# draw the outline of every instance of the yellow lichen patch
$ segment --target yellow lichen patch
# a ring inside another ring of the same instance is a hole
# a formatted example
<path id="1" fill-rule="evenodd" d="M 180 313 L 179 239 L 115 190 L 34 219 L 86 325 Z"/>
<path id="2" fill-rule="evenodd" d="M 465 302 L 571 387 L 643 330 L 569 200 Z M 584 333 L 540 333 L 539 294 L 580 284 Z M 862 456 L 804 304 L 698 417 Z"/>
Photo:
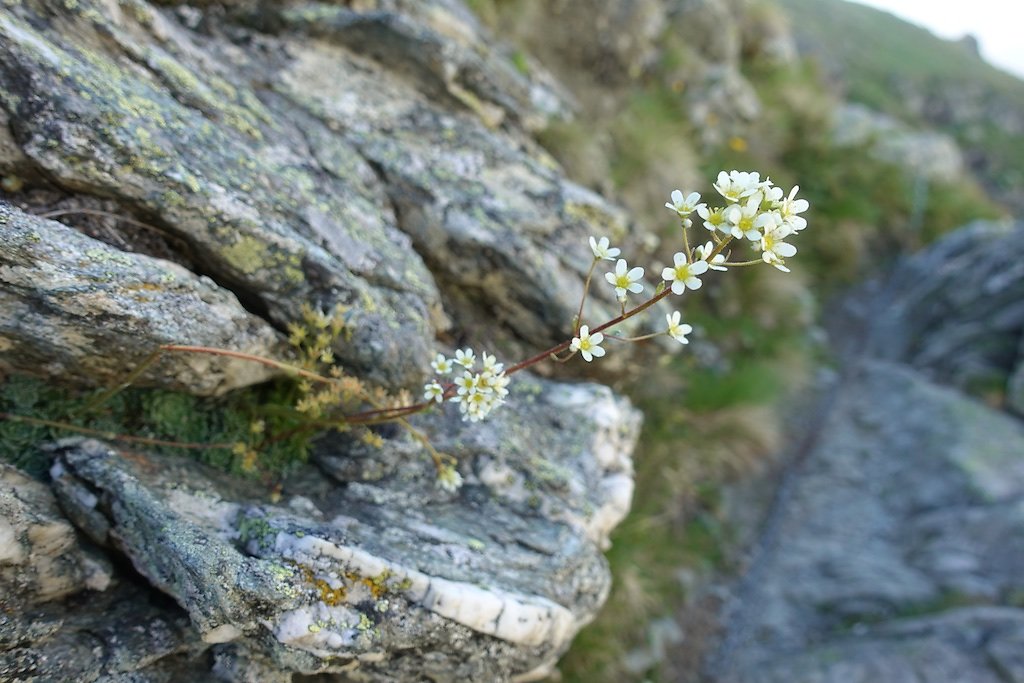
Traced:
<path id="1" fill-rule="evenodd" d="M 328 606 L 336 606 L 344 602 L 347 594 L 346 588 L 343 586 L 333 587 L 326 581 L 317 577 L 314 571 L 310 568 L 301 564 L 296 564 L 306 582 L 311 584 L 316 590 L 321 601 Z"/>
<path id="2" fill-rule="evenodd" d="M 385 570 L 375 577 L 365 577 L 353 572 L 347 572 L 344 577 L 352 583 L 359 583 L 367 587 L 374 599 L 378 599 L 387 594 L 390 589 L 386 583 L 392 576 L 391 571 Z"/>
<path id="3" fill-rule="evenodd" d="M 247 235 L 239 235 L 233 244 L 225 245 L 221 250 L 222 255 L 232 267 L 245 274 L 251 274 L 265 266 L 268 253 L 267 245 L 258 239 Z"/>

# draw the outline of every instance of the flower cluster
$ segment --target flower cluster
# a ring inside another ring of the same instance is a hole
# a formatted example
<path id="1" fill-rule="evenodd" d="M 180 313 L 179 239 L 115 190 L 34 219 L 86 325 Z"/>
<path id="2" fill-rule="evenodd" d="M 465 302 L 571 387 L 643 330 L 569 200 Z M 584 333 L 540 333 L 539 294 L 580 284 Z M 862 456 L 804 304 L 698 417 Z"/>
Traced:
<path id="1" fill-rule="evenodd" d="M 734 171 L 719 173 L 713 188 L 725 199 L 725 206 L 709 207 L 697 192 L 673 191 L 665 206 L 679 217 L 683 230 L 682 250 L 673 255 L 672 264 L 661 271 L 662 281 L 652 296 L 627 311 L 626 299 L 631 295 L 644 295 L 644 267 L 631 267 L 606 236 L 588 238 L 593 258 L 586 280 L 571 339 L 514 367 L 513 372 L 548 357 L 564 361 L 577 354 L 589 363 L 605 355 L 604 340 L 635 342 L 666 334 L 681 344 L 688 344 L 692 327 L 682 321 L 678 310 L 666 315 L 666 326 L 662 331 L 638 337 L 621 337 L 603 332 L 648 308 L 670 294 L 679 295 L 702 288 L 702 278 L 710 271 L 725 271 L 731 268 L 766 263 L 786 273 L 785 259 L 797 252 L 786 240 L 806 227 L 807 221 L 800 215 L 809 208 L 807 200 L 796 198 L 799 187 L 793 187 L 788 194 L 758 173 Z M 439 353 L 432 364 L 438 376 L 424 387 L 424 397 L 428 403 L 449 401 L 459 404 L 464 420 L 479 421 L 506 400 L 509 378 L 493 356 L 482 353 L 482 369 L 477 372 L 475 351 L 467 348 L 458 350 L 452 359 Z M 584 307 L 595 267 L 604 262 L 614 262 L 614 268 L 603 274 L 621 304 L 621 315 L 596 327 L 584 324 Z M 732 241 L 744 242 L 761 251 L 760 258 L 748 261 L 730 261 Z M 697 215 L 710 234 L 708 241 L 691 248 L 688 234 L 694 223 L 693 214 Z"/>
<path id="2" fill-rule="evenodd" d="M 497 362 L 496 356 L 481 352 L 481 370 L 476 372 L 477 358 L 475 352 L 470 348 L 457 350 L 455 357 L 451 359 L 439 353 L 431 364 L 439 377 L 426 384 L 424 388 L 424 399 L 428 402 L 442 403 L 446 400 L 458 404 L 464 420 L 475 422 L 482 420 L 494 409 L 502 404 L 509 393 L 507 388 L 510 378 L 505 374 L 503 364 Z M 454 375 L 453 381 L 449 382 L 439 376 Z M 455 376 L 460 368 L 463 373 L 459 376 Z"/>
<path id="3" fill-rule="evenodd" d="M 728 201 L 726 207 L 712 208 L 699 202 L 700 196 L 693 193 L 683 201 L 675 201 L 683 196 L 680 191 L 672 192 L 673 204 L 665 204 L 681 217 L 685 229 L 690 223 L 689 214 L 695 211 L 703 221 L 704 227 L 712 232 L 716 241 L 720 241 L 724 235 L 737 239 L 745 239 L 761 250 L 761 260 L 786 273 L 785 259 L 796 254 L 796 248 L 784 240 L 804 229 L 808 222 L 800 215 L 810 207 L 807 200 L 795 198 L 799 188 L 795 185 L 788 195 L 768 179 L 762 181 L 758 172 L 733 172 L 720 172 L 714 185 L 716 191 Z M 697 256 L 703 260 L 711 250 L 711 242 L 702 249 L 698 249 Z M 709 266 L 717 270 L 725 268 L 723 259 L 715 263 L 720 267 Z"/>

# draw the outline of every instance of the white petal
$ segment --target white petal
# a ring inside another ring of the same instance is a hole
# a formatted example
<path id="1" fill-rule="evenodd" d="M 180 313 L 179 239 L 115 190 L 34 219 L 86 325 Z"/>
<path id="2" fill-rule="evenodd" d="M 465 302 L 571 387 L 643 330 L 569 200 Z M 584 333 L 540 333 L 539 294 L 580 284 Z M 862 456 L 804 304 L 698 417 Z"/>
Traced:
<path id="1" fill-rule="evenodd" d="M 627 262 L 623 259 L 619 259 L 616 264 L 615 273 L 618 275 L 622 275 L 626 273 L 627 269 Z"/>
<path id="2" fill-rule="evenodd" d="M 615 285 L 617 281 L 616 275 L 610 272 L 605 274 L 605 280 L 611 284 Z"/>
<path id="3" fill-rule="evenodd" d="M 679 295 L 683 294 L 685 290 L 685 283 L 680 280 L 675 280 L 672 284 L 671 289 L 674 294 Z"/>
<path id="4" fill-rule="evenodd" d="M 628 290 L 633 293 L 640 293 L 644 291 L 644 287 L 642 284 L 634 282 L 629 285 Z"/>
<path id="5" fill-rule="evenodd" d="M 581 354 L 585 361 L 590 362 L 592 361 L 593 357 L 590 351 L 586 350 L 582 350 Z"/>
<path id="6" fill-rule="evenodd" d="M 702 281 L 695 277 L 689 277 L 685 282 L 685 286 L 693 290 L 699 289 L 702 285 Z"/>
<path id="7" fill-rule="evenodd" d="M 672 268 L 664 268 L 662 272 L 662 279 L 668 281 L 673 281 L 675 278 L 675 270 Z"/>
<path id="8" fill-rule="evenodd" d="M 601 344 L 604 339 L 603 333 L 597 332 L 590 336 L 590 340 L 592 344 L 597 345 Z"/>
<path id="9" fill-rule="evenodd" d="M 671 192 L 671 200 L 673 204 L 677 206 L 683 203 L 683 193 L 679 190 L 675 190 Z"/>
<path id="10" fill-rule="evenodd" d="M 606 352 L 605 349 L 599 346 L 594 346 L 591 350 L 592 355 L 596 357 L 600 357 L 604 356 Z"/>
<path id="11" fill-rule="evenodd" d="M 787 258 L 792 256 L 797 253 L 796 247 L 787 243 L 780 243 L 775 246 L 774 250 L 780 257 Z"/>
<path id="12" fill-rule="evenodd" d="M 690 264 L 688 272 L 692 275 L 700 275 L 704 273 L 708 270 L 709 266 L 706 260 L 700 260 Z"/>
<path id="13" fill-rule="evenodd" d="M 640 267 L 635 267 L 628 271 L 627 276 L 629 280 L 637 280 L 643 277 L 644 273 L 644 268 Z"/>
<path id="14" fill-rule="evenodd" d="M 674 254 L 673 259 L 674 265 L 677 267 L 684 265 L 687 261 L 686 255 L 682 252 L 678 252 Z"/>

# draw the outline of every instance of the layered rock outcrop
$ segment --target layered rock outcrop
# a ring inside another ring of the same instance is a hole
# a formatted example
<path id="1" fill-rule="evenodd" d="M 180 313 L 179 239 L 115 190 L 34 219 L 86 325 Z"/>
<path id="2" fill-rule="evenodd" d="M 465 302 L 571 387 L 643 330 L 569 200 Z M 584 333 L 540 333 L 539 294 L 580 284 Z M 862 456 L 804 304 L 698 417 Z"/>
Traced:
<path id="1" fill-rule="evenodd" d="M 436 347 L 474 342 L 509 358 L 565 339 L 590 262 L 588 235 L 623 236 L 629 227 L 626 212 L 569 179 L 529 134 L 573 113 L 574 102 L 543 68 L 520 69 L 460 2 L 170 3 L 28 0 L 0 10 L 0 368 L 71 385 L 104 386 L 121 379 L 162 343 L 214 346 L 262 356 L 281 355 L 286 329 L 306 304 L 326 312 L 341 309 L 352 334 L 337 340 L 334 355 L 348 372 L 394 391 L 417 386 Z M 629 507 L 638 413 L 604 387 L 552 382 L 516 375 L 509 404 L 487 424 L 467 426 L 450 413 L 416 425 L 456 460 L 465 485 L 455 494 L 436 487 L 433 467 L 416 444 L 384 428 L 379 450 L 337 433 L 320 438 L 312 464 L 283 482 L 279 500 L 265 485 L 236 481 L 189 461 L 74 439 L 38 453 L 49 460 L 59 513 L 45 486 L 12 471 L 0 561 L 0 581 L 20 598 L 5 604 L 0 632 L 0 679 L 125 681 L 288 681 L 297 672 L 334 680 L 530 680 L 543 676 L 604 601 L 611 579 L 601 551 Z M 161 359 L 136 384 L 207 395 L 266 380 L 273 371 L 258 365 L 182 353 Z M 594 317 L 617 310 L 610 289 L 593 293 Z"/>

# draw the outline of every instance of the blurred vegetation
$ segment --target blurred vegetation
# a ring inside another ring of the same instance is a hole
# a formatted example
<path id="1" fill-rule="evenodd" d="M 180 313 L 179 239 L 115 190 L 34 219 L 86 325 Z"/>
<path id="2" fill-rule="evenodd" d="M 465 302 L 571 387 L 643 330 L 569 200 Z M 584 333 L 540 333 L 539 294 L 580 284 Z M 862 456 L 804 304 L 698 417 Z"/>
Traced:
<path id="1" fill-rule="evenodd" d="M 690 120 L 691 84 L 700 58 L 674 35 L 670 24 L 660 41 L 660 62 L 611 95 L 602 83 L 598 93 L 574 92 L 585 102 L 577 119 L 553 125 L 539 135 L 540 142 L 561 162 L 571 177 L 625 204 L 637 222 L 633 243 L 624 244 L 626 254 L 648 250 L 650 258 L 666 261 L 678 247 L 678 223 L 662 206 L 672 188 L 714 195 L 710 182 L 721 169 L 758 170 L 783 187 L 800 184 L 800 195 L 810 201 L 809 229 L 792 241 L 799 249 L 790 277 L 762 267 L 710 278 L 701 293 L 682 300 L 684 318 L 699 330 L 691 350 L 624 387 L 647 418 L 636 455 L 636 495 L 632 513 L 615 532 L 609 557 L 615 581 L 606 609 L 580 635 L 560 665 L 562 680 L 573 683 L 661 681 L 657 664 L 645 671 L 629 670 L 627 657 L 651 646 L 650 625 L 661 617 L 678 615 L 683 605 L 697 598 L 679 577 L 728 572 L 733 538 L 721 506 L 721 488 L 734 478 L 761 468 L 780 449 L 785 399 L 807 384 L 812 367 L 822 359 L 812 330 L 818 311 L 830 294 L 972 220 L 1001 218 L 1005 213 L 976 182 L 966 177 L 955 183 L 924 182 L 897 164 L 879 160 L 867 146 L 835 146 L 831 126 L 832 111 L 839 103 L 816 62 L 787 65 L 764 63 L 753 50 L 743 60 L 743 74 L 755 88 L 762 110 L 752 122 L 722 122 L 714 143 Z M 933 39 L 917 41 L 919 30 L 896 22 L 881 31 L 879 49 L 866 50 L 860 26 L 820 17 L 831 0 L 786 0 L 790 6 L 800 4 L 799 25 L 826 25 L 856 54 L 870 53 L 870 62 L 858 71 L 863 102 L 914 123 L 892 86 L 875 87 L 874 100 L 867 91 L 903 67 L 924 79 L 947 63 L 948 74 L 972 79 L 976 64 L 964 59 L 964 48 Z M 530 45 L 531 36 L 516 36 L 515 16 L 531 5 L 530 0 L 475 0 L 479 15 L 508 38 Z M 1021 84 L 981 65 L 993 88 L 1021 91 Z M 688 630 L 685 637 L 690 644 L 710 635 Z M 749 11 L 773 12 L 771 3 L 759 3 Z M 635 237 L 644 234 L 658 235 L 659 245 Z M 697 345 L 711 345 L 712 353 L 698 353 Z"/>
<path id="2" fill-rule="evenodd" d="M 810 201 L 809 228 L 793 242 L 800 249 L 789 277 L 768 268 L 745 269 L 710 280 L 699 296 L 689 293 L 682 302 L 684 318 L 697 328 L 691 349 L 623 387 L 646 414 L 645 426 L 636 455 L 636 495 L 632 513 L 615 532 L 609 558 L 616 579 L 606 609 L 581 634 L 560 666 L 564 681 L 586 683 L 658 680 L 658 671 L 631 672 L 625 669 L 626 654 L 647 645 L 649 624 L 659 617 L 675 614 L 690 596 L 679 571 L 700 575 L 728 569 L 732 539 L 722 507 L 721 487 L 733 478 L 756 470 L 781 447 L 784 398 L 806 384 L 819 351 L 813 340 L 816 311 L 828 293 L 976 218 L 996 218 L 1003 213 L 973 181 L 922 186 L 897 165 L 876 159 L 866 147 L 835 147 L 829 118 L 836 101 L 816 65 L 779 66 L 748 59 L 742 66 L 763 107 L 756 120 L 728 126 L 717 142 L 708 142 L 690 118 L 691 81 L 700 57 L 673 35 L 671 25 L 661 40 L 660 63 L 612 90 L 594 85 L 614 106 L 584 106 L 575 121 L 554 124 L 537 136 L 573 178 L 626 205 L 638 225 L 623 252 L 665 262 L 677 248 L 678 222 L 662 205 L 673 188 L 713 193 L 710 183 L 720 169 L 759 170 L 783 187 L 800 184 L 800 195 Z M 992 87 L 1024 110 L 1024 84 L 965 57 L 964 50 L 871 10 L 828 0 L 782 0 L 801 17 L 794 27 L 810 32 L 844 63 L 846 90 L 852 98 L 913 123 L 921 120 L 895 92 L 894 83 L 913 81 L 932 88 L 933 73 L 942 72 L 938 85 L 964 80 Z M 167 439 L 227 443 L 250 439 L 252 421 L 265 420 L 268 432 L 287 431 L 299 396 L 293 383 L 258 386 L 217 400 L 135 389 L 118 394 L 102 412 L 78 423 L 98 430 Z M 90 395 L 75 395 L 30 379 L 10 378 L 0 388 L 0 411 L 70 421 Z M 530 49 L 512 21 L 527 0 L 468 0 L 471 7 L 505 39 L 524 42 L 508 56 L 517 70 L 528 73 Z M 0 421 L 0 458 L 37 471 L 43 461 L 19 461 L 38 442 L 69 434 L 49 427 Z M 306 457 L 304 441 L 287 439 L 260 453 L 259 471 L 275 476 Z M 1024 137 L 1008 141 L 996 128 L 985 128 L 981 141 L 992 153 L 994 169 L 1007 171 L 1024 156 Z M 205 461 L 233 472 L 248 471 L 238 454 L 229 448 L 199 451 Z M 976 131 L 956 130 L 961 139 L 977 144 Z"/>
<path id="3" fill-rule="evenodd" d="M 136 447 L 149 451 L 189 456 L 215 467 L 242 476 L 259 477 L 269 483 L 278 481 L 283 474 L 306 460 L 309 446 L 308 437 L 293 437 L 267 443 L 256 451 L 255 460 L 237 444 L 248 445 L 263 438 L 263 430 L 254 431 L 253 425 L 260 425 L 271 434 L 285 434 L 301 424 L 301 418 L 290 408 L 299 397 L 295 383 L 287 380 L 272 382 L 217 398 L 202 398 L 169 391 L 130 388 L 116 394 L 94 412 L 86 409 L 100 391 L 76 390 L 28 377 L 11 375 L 0 384 L 0 411 L 23 417 L 61 422 L 100 432 L 99 438 L 113 439 L 118 436 L 220 446 L 189 449 L 140 443 Z M 37 447 L 58 439 L 82 435 L 81 431 L 14 420 L 0 420 L 0 460 L 14 465 L 36 476 L 43 476 L 52 459 Z M 121 444 L 132 448 L 129 440 Z"/>
<path id="4" fill-rule="evenodd" d="M 1024 188 L 1024 134 L 999 124 L 999 112 L 1010 111 L 1019 119 L 1024 111 L 1024 82 L 980 59 L 964 44 L 943 40 L 920 27 L 899 20 L 880 10 L 839 0 L 777 0 L 794 17 L 793 30 L 830 73 L 830 82 L 839 84 L 846 99 L 867 105 L 911 124 L 927 124 L 953 136 L 973 159 L 974 170 L 980 174 L 995 196 L 1020 195 Z M 955 112 L 979 110 L 968 118 Z"/>

